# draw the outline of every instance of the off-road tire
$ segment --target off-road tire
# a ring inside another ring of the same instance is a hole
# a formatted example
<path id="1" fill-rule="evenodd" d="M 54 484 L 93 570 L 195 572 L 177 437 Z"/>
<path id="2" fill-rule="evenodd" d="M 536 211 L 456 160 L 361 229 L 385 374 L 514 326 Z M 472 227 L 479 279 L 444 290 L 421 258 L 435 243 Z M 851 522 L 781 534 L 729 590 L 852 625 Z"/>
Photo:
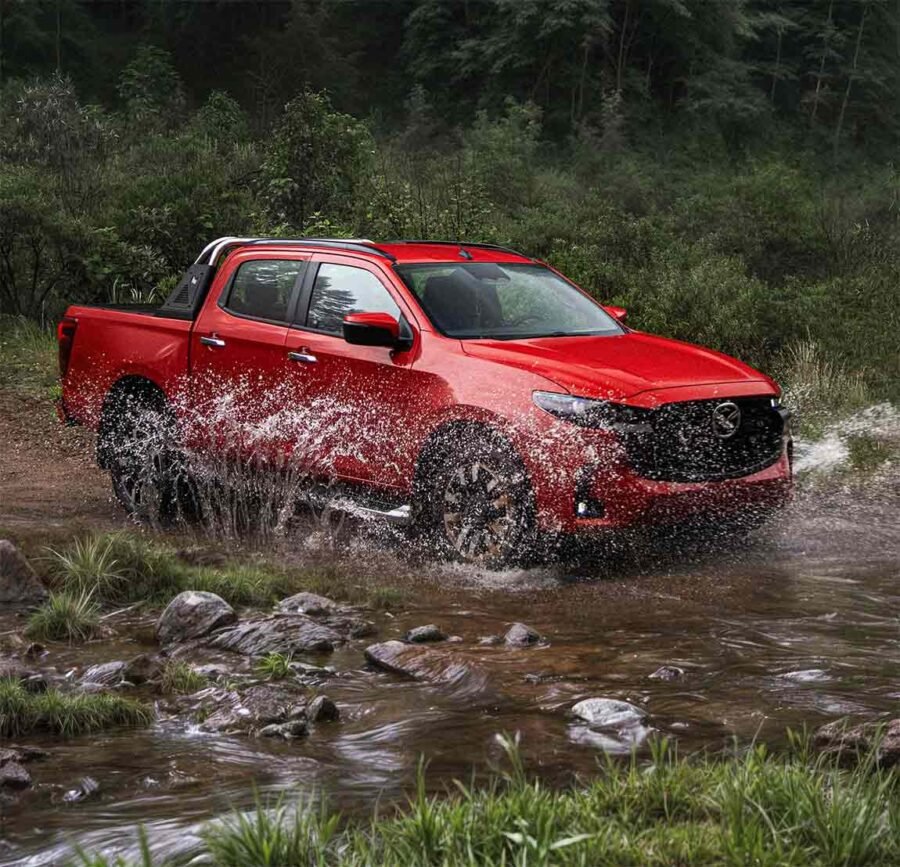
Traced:
<path id="1" fill-rule="evenodd" d="M 466 429 L 455 436 L 449 437 L 430 453 L 428 465 L 418 486 L 415 508 L 415 524 L 419 534 L 439 558 L 492 568 L 497 568 L 526 562 L 531 556 L 535 540 L 535 508 L 533 491 L 524 465 L 512 446 L 500 436 Z"/>

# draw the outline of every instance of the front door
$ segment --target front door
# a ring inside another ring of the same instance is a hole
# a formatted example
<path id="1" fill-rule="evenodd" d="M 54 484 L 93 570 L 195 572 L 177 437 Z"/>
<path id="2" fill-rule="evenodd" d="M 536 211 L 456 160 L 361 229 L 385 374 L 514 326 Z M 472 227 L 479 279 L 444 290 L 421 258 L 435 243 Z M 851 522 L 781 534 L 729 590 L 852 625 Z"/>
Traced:
<path id="1" fill-rule="evenodd" d="M 419 338 L 405 302 L 378 267 L 364 260 L 327 254 L 313 256 L 294 324 L 287 337 L 287 348 L 295 370 L 292 376 L 311 416 L 305 446 L 320 475 L 395 488 L 408 488 L 420 436 L 414 417 L 418 382 L 413 362 L 417 354 Z M 352 312 L 385 312 L 403 322 L 413 336 L 413 346 L 405 350 L 351 345 L 342 338 L 343 317 Z"/>

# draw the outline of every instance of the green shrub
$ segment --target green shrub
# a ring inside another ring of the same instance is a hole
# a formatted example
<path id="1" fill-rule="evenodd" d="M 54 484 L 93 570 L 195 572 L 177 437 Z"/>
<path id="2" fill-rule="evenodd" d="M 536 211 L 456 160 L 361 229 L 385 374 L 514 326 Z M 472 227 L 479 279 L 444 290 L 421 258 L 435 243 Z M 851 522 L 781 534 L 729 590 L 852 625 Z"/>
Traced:
<path id="1" fill-rule="evenodd" d="M 195 693 L 206 686 L 208 680 L 189 664 L 181 660 L 169 660 L 163 670 L 160 686 L 163 693 L 189 694 Z"/>
<path id="2" fill-rule="evenodd" d="M 49 599 L 29 617 L 25 631 L 26 637 L 39 641 L 59 641 L 80 642 L 88 640 L 100 632 L 99 609 L 89 592 L 80 591 L 51 593 Z"/>
<path id="3" fill-rule="evenodd" d="M 292 660 L 292 655 L 286 655 L 276 652 L 272 652 L 258 660 L 254 667 L 257 674 L 269 680 L 277 680 L 286 678 L 291 676 L 293 673 L 291 666 Z"/>

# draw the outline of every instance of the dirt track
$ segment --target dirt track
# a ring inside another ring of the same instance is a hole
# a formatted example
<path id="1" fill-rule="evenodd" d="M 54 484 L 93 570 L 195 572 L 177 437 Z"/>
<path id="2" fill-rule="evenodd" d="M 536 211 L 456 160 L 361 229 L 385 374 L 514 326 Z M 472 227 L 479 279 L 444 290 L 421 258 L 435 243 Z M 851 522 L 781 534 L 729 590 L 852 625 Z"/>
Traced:
<path id="1" fill-rule="evenodd" d="M 9 390 L 0 390 L 0 535 L 10 535 L 23 542 L 39 535 L 44 539 L 62 530 L 67 532 L 84 527 L 104 527 L 122 523 L 122 513 L 112 500 L 107 476 L 94 463 L 93 436 L 83 429 L 66 427 L 60 424 L 50 401 Z"/>

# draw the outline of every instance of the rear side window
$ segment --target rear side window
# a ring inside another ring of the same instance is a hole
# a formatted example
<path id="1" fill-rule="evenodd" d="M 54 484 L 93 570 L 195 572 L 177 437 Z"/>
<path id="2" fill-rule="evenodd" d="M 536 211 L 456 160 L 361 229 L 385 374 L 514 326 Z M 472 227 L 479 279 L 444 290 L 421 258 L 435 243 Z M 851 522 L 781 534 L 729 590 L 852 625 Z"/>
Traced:
<path id="1" fill-rule="evenodd" d="M 320 265 L 312 291 L 307 321 L 308 327 L 334 334 L 341 334 L 343 319 L 347 314 L 360 312 L 386 312 L 398 319 L 400 315 L 399 308 L 386 288 L 376 276 L 367 270 L 350 266 L 324 263 Z"/>
<path id="2" fill-rule="evenodd" d="M 296 260 L 275 260 L 267 259 L 247 262 L 240 265 L 233 280 L 226 307 L 230 311 L 238 314 L 255 318 L 280 322 L 288 322 L 288 308 L 296 281 L 305 262 Z"/>

